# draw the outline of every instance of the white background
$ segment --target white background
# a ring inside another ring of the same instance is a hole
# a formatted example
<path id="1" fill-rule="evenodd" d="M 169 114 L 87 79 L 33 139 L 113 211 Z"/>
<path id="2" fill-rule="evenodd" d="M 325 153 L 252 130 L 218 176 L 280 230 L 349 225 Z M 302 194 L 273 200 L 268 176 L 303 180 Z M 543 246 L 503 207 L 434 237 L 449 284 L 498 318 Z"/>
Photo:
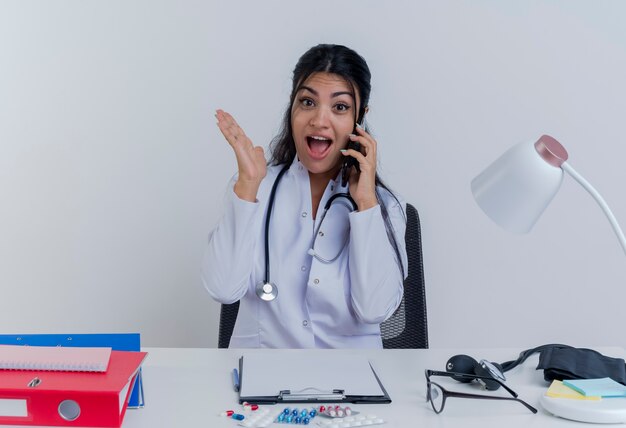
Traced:
<path id="1" fill-rule="evenodd" d="M 619 1 L 490 1 L 486 0 L 378 1 L 131 1 L 0 1 L 0 333 L 68 333 L 138 331 L 147 346 L 217 346 L 219 305 L 210 299 L 200 283 L 200 261 L 207 233 L 219 218 L 224 187 L 236 168 L 233 154 L 215 126 L 214 109 L 230 110 L 257 144 L 266 145 L 278 129 L 289 95 L 291 72 L 300 55 L 318 42 L 345 44 L 366 57 L 373 75 L 369 123 L 379 144 L 382 177 L 419 210 L 422 226 L 431 347 L 527 347 L 553 341 L 581 346 L 624 345 L 622 316 L 626 294 L 626 258 L 601 211 L 580 186 L 566 176 L 562 189 L 530 235 L 514 236 L 493 225 L 474 203 L 469 188 L 470 180 L 510 145 L 548 133 L 560 140 L 570 152 L 570 163 L 602 193 L 622 224 L 626 223 L 626 201 L 624 197 L 626 141 L 626 3 Z"/>

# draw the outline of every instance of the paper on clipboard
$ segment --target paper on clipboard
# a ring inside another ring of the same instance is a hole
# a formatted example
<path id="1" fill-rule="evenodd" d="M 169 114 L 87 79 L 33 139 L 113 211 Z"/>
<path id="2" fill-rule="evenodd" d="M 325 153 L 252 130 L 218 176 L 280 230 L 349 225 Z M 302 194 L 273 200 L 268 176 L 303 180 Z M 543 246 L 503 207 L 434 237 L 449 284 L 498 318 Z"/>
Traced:
<path id="1" fill-rule="evenodd" d="M 314 353 L 281 354 L 280 358 L 271 353 L 249 353 L 244 355 L 243 360 L 244 365 L 241 384 L 240 397 L 275 397 L 280 395 L 281 391 L 290 390 L 292 394 L 306 391 L 323 393 L 341 389 L 346 396 L 386 396 L 368 360 L 363 356 Z"/>

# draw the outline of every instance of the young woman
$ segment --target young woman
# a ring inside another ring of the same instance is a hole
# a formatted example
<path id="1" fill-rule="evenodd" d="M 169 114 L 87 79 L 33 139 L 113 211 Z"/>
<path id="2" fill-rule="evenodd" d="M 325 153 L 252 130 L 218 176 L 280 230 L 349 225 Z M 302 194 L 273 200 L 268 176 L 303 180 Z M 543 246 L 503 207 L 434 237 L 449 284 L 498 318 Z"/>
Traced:
<path id="1" fill-rule="evenodd" d="M 351 49 L 338 45 L 317 45 L 301 56 L 294 70 L 292 93 L 281 131 L 271 144 L 271 158 L 268 165 L 262 147 L 254 145 L 230 114 L 217 109 L 218 126 L 235 153 L 239 170 L 229 185 L 224 204 L 225 212 L 217 226 L 210 234 L 203 262 L 203 282 L 212 297 L 222 303 L 241 302 L 230 348 L 270 347 L 275 348 L 382 348 L 379 324 L 393 314 L 401 301 L 407 268 L 404 234 L 406 225 L 403 203 L 386 188 L 377 175 L 377 143 L 360 123 L 368 109 L 370 90 L 370 71 L 364 59 Z M 356 166 L 342 167 L 351 157 Z M 347 147 L 349 142 L 357 142 L 361 147 Z"/>

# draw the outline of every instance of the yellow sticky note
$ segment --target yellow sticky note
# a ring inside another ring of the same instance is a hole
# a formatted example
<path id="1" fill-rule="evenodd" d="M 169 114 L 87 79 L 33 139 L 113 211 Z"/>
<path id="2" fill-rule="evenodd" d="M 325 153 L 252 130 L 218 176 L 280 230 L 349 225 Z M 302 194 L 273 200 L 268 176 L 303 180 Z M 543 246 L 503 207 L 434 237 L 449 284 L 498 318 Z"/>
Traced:
<path id="1" fill-rule="evenodd" d="M 601 397 L 597 396 L 586 396 L 565 385 L 559 380 L 553 380 L 552 384 L 551 384 L 546 393 L 547 396 L 555 398 L 562 398 L 584 400 L 601 400 Z"/>

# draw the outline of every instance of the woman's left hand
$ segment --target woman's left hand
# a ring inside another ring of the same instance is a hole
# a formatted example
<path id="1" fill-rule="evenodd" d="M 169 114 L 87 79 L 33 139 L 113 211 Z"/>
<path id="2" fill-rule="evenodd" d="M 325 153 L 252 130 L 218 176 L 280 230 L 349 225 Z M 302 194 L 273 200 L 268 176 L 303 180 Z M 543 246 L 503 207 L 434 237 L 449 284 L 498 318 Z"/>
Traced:
<path id="1" fill-rule="evenodd" d="M 364 129 L 357 125 L 356 128 L 356 135 L 350 135 L 349 140 L 360 143 L 361 147 L 361 152 L 349 148 L 341 153 L 345 156 L 352 156 L 358 161 L 360 169 L 360 173 L 356 171 L 356 167 L 351 169 L 349 180 L 350 185 L 349 188 L 350 194 L 356 203 L 360 212 L 373 207 L 378 204 L 375 191 L 375 186 L 376 168 L 377 164 L 376 159 L 377 143 Z"/>

